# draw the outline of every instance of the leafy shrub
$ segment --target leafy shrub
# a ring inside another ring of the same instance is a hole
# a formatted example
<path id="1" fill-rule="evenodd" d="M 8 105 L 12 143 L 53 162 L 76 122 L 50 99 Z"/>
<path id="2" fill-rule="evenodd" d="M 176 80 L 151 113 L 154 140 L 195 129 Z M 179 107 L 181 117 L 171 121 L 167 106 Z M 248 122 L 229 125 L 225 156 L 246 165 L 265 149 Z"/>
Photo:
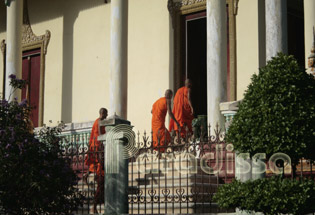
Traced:
<path id="1" fill-rule="evenodd" d="M 315 184 L 313 180 L 306 179 L 302 181 L 287 179 L 282 179 L 279 177 L 273 177 L 271 178 L 266 178 L 248 181 L 244 183 L 237 180 L 235 180 L 231 183 L 220 187 L 214 197 L 215 201 L 217 201 L 220 207 L 227 208 L 237 208 L 251 212 L 255 211 L 258 212 L 262 212 L 267 215 L 286 214 L 305 214 L 315 212 Z"/>
<path id="2" fill-rule="evenodd" d="M 280 152 L 290 155 L 293 166 L 297 164 L 300 158 L 304 158 L 315 159 L 315 119 L 315 80 L 313 76 L 307 74 L 303 69 L 299 68 L 297 61 L 291 56 L 287 56 L 281 53 L 275 57 L 263 68 L 261 68 L 259 74 L 252 75 L 252 81 L 245 93 L 243 101 L 240 105 L 227 134 L 227 141 L 233 143 L 235 150 L 242 152 L 248 152 L 252 155 L 259 153 L 265 153 L 269 156 L 275 153 Z"/>
<path id="3" fill-rule="evenodd" d="M 9 214 L 69 214 L 78 207 L 81 201 L 81 196 L 74 187 L 78 179 L 75 173 L 70 166 L 70 162 L 62 156 L 62 151 L 59 145 L 58 133 L 61 131 L 61 127 L 49 128 L 51 127 L 45 127 L 36 134 L 33 134 L 31 126 L 29 122 L 29 115 L 30 109 L 25 101 L 18 103 L 16 100 L 9 102 L 2 98 L 0 101 L 0 196 L 0 207 L 3 212 Z M 23 87 L 22 81 L 15 82 L 20 85 L 13 87 L 18 88 Z M 10 77 L 16 81 L 15 77 Z"/>

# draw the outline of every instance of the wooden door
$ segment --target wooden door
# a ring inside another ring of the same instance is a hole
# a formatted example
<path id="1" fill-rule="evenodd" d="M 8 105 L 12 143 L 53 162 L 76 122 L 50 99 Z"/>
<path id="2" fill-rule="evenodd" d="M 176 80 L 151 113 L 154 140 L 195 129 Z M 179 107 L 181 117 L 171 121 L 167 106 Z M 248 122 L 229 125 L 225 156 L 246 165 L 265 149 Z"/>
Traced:
<path id="1" fill-rule="evenodd" d="M 38 127 L 40 124 L 39 119 L 41 118 L 39 117 L 40 111 L 39 112 L 40 104 L 40 78 L 41 80 L 40 74 L 41 76 L 40 69 L 40 63 L 41 49 L 33 49 L 35 50 L 27 51 L 23 52 L 22 71 L 22 79 L 27 80 L 28 82 L 26 89 L 22 89 L 22 100 L 27 99 L 30 106 L 32 108 L 30 117 L 33 123 L 34 127 Z"/>

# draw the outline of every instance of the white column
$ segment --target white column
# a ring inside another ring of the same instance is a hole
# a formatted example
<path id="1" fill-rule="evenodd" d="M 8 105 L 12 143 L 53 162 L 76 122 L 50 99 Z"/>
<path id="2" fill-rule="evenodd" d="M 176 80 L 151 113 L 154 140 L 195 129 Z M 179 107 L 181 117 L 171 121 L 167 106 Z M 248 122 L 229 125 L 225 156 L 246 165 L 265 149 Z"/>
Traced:
<path id="1" fill-rule="evenodd" d="M 207 103 L 208 123 L 214 128 L 218 122 L 221 127 L 225 126 L 224 125 L 224 117 L 221 115 L 219 106 L 221 102 L 225 102 L 227 97 L 226 87 L 227 71 L 227 35 L 226 12 L 226 1 L 220 0 L 207 0 Z"/>
<path id="2" fill-rule="evenodd" d="M 287 0 L 265 0 L 265 7 L 266 29 L 266 61 L 270 60 L 272 57 L 276 56 L 278 52 L 282 52 L 286 54 L 288 53 L 287 34 Z"/>
<path id="3" fill-rule="evenodd" d="M 313 42 L 313 26 L 315 26 L 315 0 L 304 0 L 304 20 L 305 44 L 305 68 L 308 68 L 308 58 L 311 53 L 311 50 Z"/>
<path id="4" fill-rule="evenodd" d="M 110 103 L 109 112 L 111 116 L 115 113 L 124 119 L 127 119 L 127 81 L 128 83 L 127 74 L 127 51 L 128 29 L 128 0 L 111 0 L 111 27 L 110 66 Z"/>
<path id="5" fill-rule="evenodd" d="M 7 41 L 6 54 L 6 71 L 5 98 L 12 100 L 16 97 L 20 98 L 20 92 L 16 91 L 12 94 L 12 88 L 9 84 L 11 80 L 7 77 L 13 74 L 18 78 L 21 78 L 22 68 L 22 33 L 23 11 L 23 0 L 11 0 L 9 6 L 7 6 L 7 28 L 6 30 L 7 36 L 6 43 Z"/>

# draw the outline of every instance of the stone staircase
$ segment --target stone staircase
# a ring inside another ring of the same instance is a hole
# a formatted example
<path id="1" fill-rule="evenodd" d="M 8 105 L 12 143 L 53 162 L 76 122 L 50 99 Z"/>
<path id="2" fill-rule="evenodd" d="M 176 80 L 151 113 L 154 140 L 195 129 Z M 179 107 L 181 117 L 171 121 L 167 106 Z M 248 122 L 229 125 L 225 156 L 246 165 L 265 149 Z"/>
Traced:
<path id="1" fill-rule="evenodd" d="M 83 206 L 79 208 L 77 212 L 74 214 L 79 215 L 90 215 L 94 214 L 93 211 L 94 194 L 96 190 L 97 186 L 96 182 L 94 180 L 94 174 L 91 173 L 88 178 L 87 180 L 88 184 L 84 183 L 83 179 L 78 182 L 78 187 L 80 191 L 84 193 L 85 198 Z M 102 205 L 97 205 L 98 214 L 104 214 L 104 204 L 100 204 Z"/>
<path id="2" fill-rule="evenodd" d="M 216 203 L 212 199 L 217 190 L 224 182 L 222 179 L 214 175 L 210 175 L 205 173 L 200 166 L 200 158 L 189 159 L 183 155 L 178 155 L 173 159 L 157 159 L 153 154 L 146 157 L 138 157 L 135 162 L 129 162 L 129 192 L 128 196 L 129 200 L 129 214 L 180 214 L 219 213 L 234 212 L 234 210 L 226 210 L 220 209 Z M 83 192 L 85 198 L 84 205 L 74 214 L 81 215 L 89 215 L 93 214 L 93 205 L 94 193 L 96 189 L 96 184 L 94 181 L 94 175 L 90 174 L 88 178 L 88 185 L 81 180 L 78 184 L 78 188 Z M 104 204 L 97 206 L 98 214 L 104 214 Z"/>
<path id="3" fill-rule="evenodd" d="M 221 210 L 218 206 L 212 199 L 218 187 L 225 182 L 216 176 L 207 174 L 200 168 L 200 159 L 189 159 L 183 155 L 178 155 L 173 159 L 157 159 L 150 154 L 149 156 L 137 159 L 137 162 L 129 162 L 129 185 L 130 189 L 129 198 L 129 214 L 185 214 L 210 213 L 233 212 L 233 210 Z"/>

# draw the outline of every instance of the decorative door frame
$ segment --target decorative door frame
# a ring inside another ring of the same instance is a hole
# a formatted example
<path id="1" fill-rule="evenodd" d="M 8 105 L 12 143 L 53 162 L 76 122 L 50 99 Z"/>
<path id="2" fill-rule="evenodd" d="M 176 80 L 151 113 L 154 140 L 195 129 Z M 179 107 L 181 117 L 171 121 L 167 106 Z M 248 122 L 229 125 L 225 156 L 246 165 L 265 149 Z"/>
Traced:
<path id="1" fill-rule="evenodd" d="M 51 36 L 51 32 L 48 30 L 46 30 L 45 34 L 38 36 L 35 35 L 32 30 L 29 19 L 27 0 L 24 0 L 23 9 L 23 14 L 22 37 L 22 52 L 27 51 L 29 51 L 35 49 L 39 49 L 41 50 L 40 59 L 40 82 L 39 105 L 39 113 L 38 120 L 39 126 L 43 126 L 43 117 L 44 101 L 44 97 L 45 63 L 45 57 L 47 53 L 47 50 L 48 46 Z M 6 52 L 6 44 L 4 39 L 1 43 L 1 50 L 3 55 L 4 75 L 4 81 L 6 80 L 5 77 L 5 72 L 6 62 L 5 58 Z"/>
<path id="2" fill-rule="evenodd" d="M 182 70 L 181 59 L 181 54 L 183 50 L 181 50 L 181 42 L 183 38 L 181 38 L 181 16 L 184 15 L 201 11 L 206 10 L 206 4 L 207 0 L 168 0 L 168 5 L 167 5 L 170 15 L 172 19 L 172 25 L 174 32 L 174 88 L 177 89 L 180 87 L 180 75 Z M 236 57 L 236 17 L 238 9 L 238 4 L 239 0 L 226 0 L 226 3 L 229 7 L 229 32 L 230 56 L 229 60 L 230 64 L 230 86 L 229 95 L 230 101 L 236 100 L 236 62 L 237 64 Z"/>

